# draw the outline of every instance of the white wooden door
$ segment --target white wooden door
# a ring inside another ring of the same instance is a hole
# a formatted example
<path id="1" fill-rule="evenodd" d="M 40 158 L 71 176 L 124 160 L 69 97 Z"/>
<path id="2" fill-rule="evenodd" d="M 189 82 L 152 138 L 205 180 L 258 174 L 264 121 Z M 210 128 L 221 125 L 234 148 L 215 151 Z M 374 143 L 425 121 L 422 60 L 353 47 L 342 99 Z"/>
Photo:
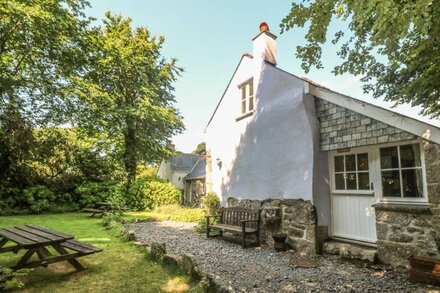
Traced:
<path id="1" fill-rule="evenodd" d="M 372 206 L 375 201 L 373 186 L 372 156 L 368 149 L 360 149 L 355 151 L 344 153 L 330 153 L 330 168 L 332 192 L 332 236 L 373 243 L 377 241 L 374 209 Z"/>

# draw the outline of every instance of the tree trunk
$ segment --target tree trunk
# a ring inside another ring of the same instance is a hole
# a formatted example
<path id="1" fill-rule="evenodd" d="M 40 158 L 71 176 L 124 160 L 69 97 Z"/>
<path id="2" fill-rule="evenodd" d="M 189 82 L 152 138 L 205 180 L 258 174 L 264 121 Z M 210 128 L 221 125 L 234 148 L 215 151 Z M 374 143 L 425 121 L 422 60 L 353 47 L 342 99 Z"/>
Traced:
<path id="1" fill-rule="evenodd" d="M 124 158 L 125 170 L 127 174 L 127 188 L 129 188 L 134 180 L 135 180 L 137 164 L 136 145 L 136 131 L 135 122 L 133 117 L 126 117 L 126 127 L 127 127 L 125 135 L 125 143 Z"/>

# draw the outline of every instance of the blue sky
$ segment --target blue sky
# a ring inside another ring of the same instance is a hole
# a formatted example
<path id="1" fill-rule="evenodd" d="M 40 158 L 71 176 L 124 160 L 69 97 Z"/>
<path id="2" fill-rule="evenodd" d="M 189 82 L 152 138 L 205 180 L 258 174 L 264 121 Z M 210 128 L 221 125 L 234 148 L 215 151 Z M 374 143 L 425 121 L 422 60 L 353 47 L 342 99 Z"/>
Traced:
<path id="1" fill-rule="evenodd" d="M 179 66 L 186 70 L 175 84 L 177 105 L 183 115 L 186 131 L 172 139 L 179 151 L 190 152 L 203 140 L 203 131 L 231 76 L 243 52 L 252 53 L 252 38 L 257 34 L 259 23 L 265 21 L 269 24 L 271 32 L 277 35 L 278 67 L 301 77 L 306 77 L 342 93 L 388 108 L 391 105 L 363 94 L 358 77 L 348 75 L 335 77 L 331 72 L 334 65 L 339 63 L 335 48 L 329 43 L 324 47 L 323 56 L 324 69 L 311 71 L 307 75 L 301 69 L 300 62 L 295 56 L 295 47 L 304 44 L 305 29 L 295 29 L 280 35 L 279 23 L 290 12 L 291 1 L 235 0 L 212 1 L 204 0 L 155 0 L 90 0 L 92 8 L 88 9 L 88 15 L 101 19 L 107 10 L 132 18 L 134 26 L 147 26 L 152 33 L 165 36 L 163 55 L 168 58 L 175 57 L 179 60 Z M 416 110 L 408 106 L 403 106 L 397 109 L 400 113 L 416 117 Z M 330 29 L 330 33 L 342 25 L 341 23 L 334 23 Z"/>

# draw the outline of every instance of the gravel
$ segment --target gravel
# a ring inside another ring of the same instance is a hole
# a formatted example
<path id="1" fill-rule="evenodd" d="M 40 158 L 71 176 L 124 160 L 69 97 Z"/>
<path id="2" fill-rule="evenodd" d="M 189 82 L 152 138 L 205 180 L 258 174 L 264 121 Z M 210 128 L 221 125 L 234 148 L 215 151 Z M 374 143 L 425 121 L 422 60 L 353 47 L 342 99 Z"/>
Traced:
<path id="1" fill-rule="evenodd" d="M 129 230 L 134 230 L 136 239 L 141 242 L 149 243 L 156 242 L 166 243 L 167 253 L 178 254 L 190 254 L 194 255 L 201 270 L 212 275 L 219 284 L 233 292 L 412 292 L 440 292 L 440 287 L 413 283 L 408 280 L 406 269 L 392 269 L 381 265 L 367 267 L 342 261 L 336 256 L 327 255 L 314 258 L 319 264 L 317 268 L 299 268 L 289 264 L 290 258 L 302 256 L 293 251 L 277 253 L 271 247 L 265 246 L 258 248 L 252 248 L 242 249 L 240 245 L 220 238 L 211 238 L 207 239 L 205 235 L 193 232 L 194 224 L 167 221 L 165 222 L 148 222 L 132 224 Z"/>

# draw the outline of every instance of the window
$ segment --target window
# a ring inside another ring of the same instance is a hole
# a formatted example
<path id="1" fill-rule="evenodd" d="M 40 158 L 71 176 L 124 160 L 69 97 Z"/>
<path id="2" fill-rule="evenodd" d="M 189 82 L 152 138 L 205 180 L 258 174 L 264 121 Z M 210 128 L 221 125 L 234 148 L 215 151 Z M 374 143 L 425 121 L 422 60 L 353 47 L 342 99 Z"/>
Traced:
<path id="1" fill-rule="evenodd" d="M 253 79 L 250 80 L 250 81 L 240 86 L 241 94 L 241 114 L 245 114 L 254 110 L 254 96 Z"/>
<path id="2" fill-rule="evenodd" d="M 334 157 L 334 190 L 370 190 L 369 166 L 368 153 L 361 153 L 357 154 L 339 155 Z"/>
<path id="3" fill-rule="evenodd" d="M 410 197 L 413 198 L 419 198 L 423 197 L 423 173 L 420 152 L 420 144 L 408 144 L 398 146 L 386 147 L 380 149 L 380 158 L 381 174 L 383 197 L 404 198 Z"/>

